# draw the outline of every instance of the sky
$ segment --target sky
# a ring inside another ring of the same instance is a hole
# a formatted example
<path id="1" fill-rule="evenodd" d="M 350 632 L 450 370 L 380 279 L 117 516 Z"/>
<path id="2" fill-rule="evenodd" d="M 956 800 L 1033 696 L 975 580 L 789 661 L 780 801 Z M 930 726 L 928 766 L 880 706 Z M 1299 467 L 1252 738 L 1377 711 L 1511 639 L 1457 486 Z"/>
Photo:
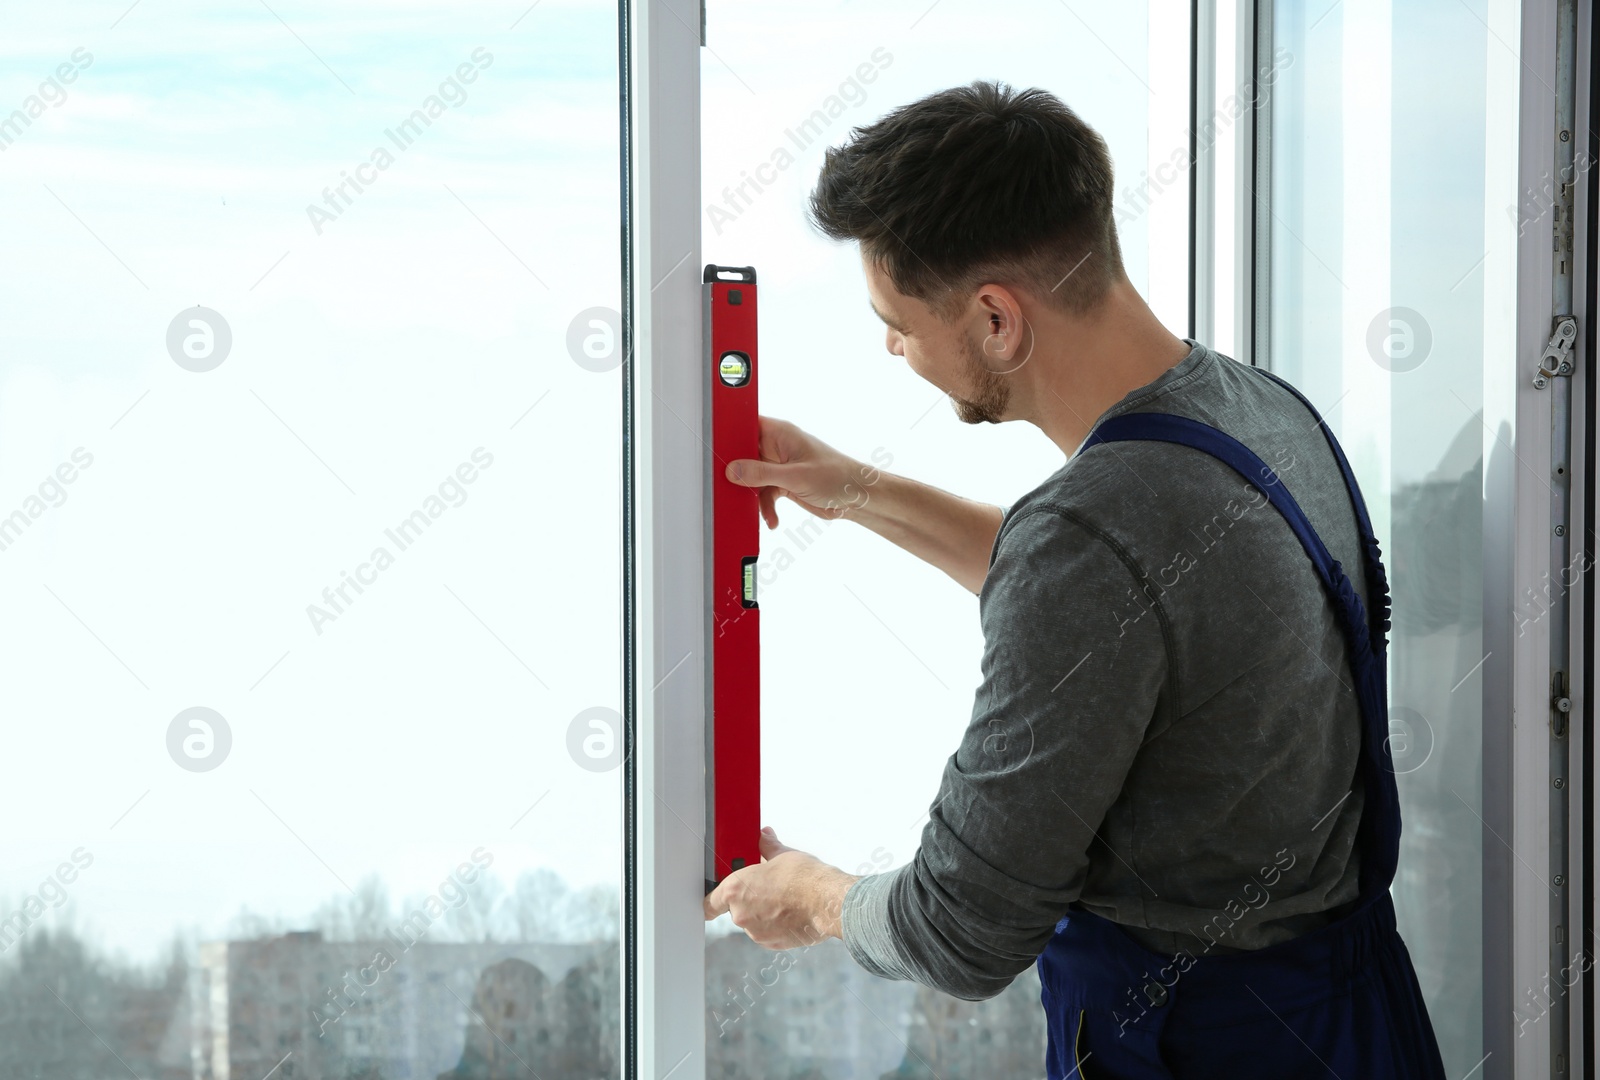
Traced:
<path id="1" fill-rule="evenodd" d="M 175 928 L 215 937 L 242 906 L 291 919 L 376 873 L 399 895 L 427 892 L 480 845 L 507 881 L 527 867 L 553 866 L 576 885 L 619 880 L 619 773 L 582 768 L 567 751 L 566 727 L 582 710 L 619 704 L 620 376 L 581 368 L 567 352 L 566 328 L 583 309 L 619 303 L 615 29 L 611 8 L 547 0 L 536 8 L 382 3 L 231 8 L 198 4 L 94 5 L 25 13 L 0 49 L 0 109 L 22 104 L 81 48 L 86 59 L 65 94 L 0 152 L 0 191 L 13 219 L 0 277 L 0 505 L 9 516 L 45 487 L 40 514 L 0 554 L 1 641 L 13 777 L 0 801 L 13 827 L 0 845 L 0 904 L 7 912 L 80 846 L 94 861 L 68 888 L 74 921 L 109 947 L 152 954 Z M 168 751 L 174 718 L 197 706 L 224 717 L 232 743 L 216 768 L 195 772 Z M 167 340 L 195 337 L 194 310 L 227 324 L 232 347 L 209 371 L 181 367 Z M 349 573 L 370 579 L 329 621 L 309 611 Z M 369 179 L 325 221 L 310 213 L 348 173 Z M 433 97 L 438 115 L 396 144 L 386 135 Z M 427 528 L 403 549 L 385 533 L 419 510 Z M 47 482 L 77 454 L 92 462 L 57 487 Z"/>

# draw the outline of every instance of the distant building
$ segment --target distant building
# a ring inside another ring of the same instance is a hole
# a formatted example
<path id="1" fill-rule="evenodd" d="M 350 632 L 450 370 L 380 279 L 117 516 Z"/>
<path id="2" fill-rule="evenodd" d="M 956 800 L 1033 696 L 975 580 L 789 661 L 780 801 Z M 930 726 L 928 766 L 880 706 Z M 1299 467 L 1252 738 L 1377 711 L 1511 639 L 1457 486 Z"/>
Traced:
<path id="1" fill-rule="evenodd" d="M 914 984 L 880 979 L 858 967 L 841 941 L 831 938 L 808 948 L 776 952 L 759 947 L 741 933 L 707 942 L 707 1080 L 872 1080 L 917 1076 L 930 1080 L 1037 1080 L 1044 1075 L 1045 1026 L 1036 971 L 1028 967 L 1002 994 L 985 1002 L 965 1002 Z"/>
<path id="2" fill-rule="evenodd" d="M 502 1068 L 519 1057 L 539 1075 L 589 1079 L 613 1075 L 617 1030 L 600 1015 L 575 1015 L 607 1004 L 615 1012 L 617 969 L 616 944 L 467 944 L 418 942 L 405 949 L 405 939 L 326 943 L 319 933 L 306 931 L 263 940 L 205 943 L 190 994 L 193 1080 L 297 1080 L 364 1078 L 381 1080 L 488 1080 L 530 1073 L 520 1064 L 515 1074 Z M 558 1064 L 603 1071 L 556 1071 Z"/>
<path id="3" fill-rule="evenodd" d="M 329 942 L 311 931 L 252 941 L 203 944 L 199 969 L 188 982 L 192 1080 L 432 1080 L 610 1080 L 619 1076 L 619 952 L 616 944 L 458 944 L 398 941 Z M 1043 1074 L 1044 1030 L 1037 975 L 1026 969 L 1004 993 L 987 1002 L 963 1002 L 909 983 L 877 979 L 858 967 L 837 939 L 786 952 L 770 952 L 737 933 L 707 942 L 706 1027 L 708 1080 L 1035 1080 Z"/>
<path id="4" fill-rule="evenodd" d="M 1040 1080 L 1044 1076 L 1046 1025 L 1036 968 L 1029 967 L 1004 992 L 989 1001 L 967 1002 L 919 986 L 913 1009 L 914 1023 L 906 1038 L 906 1055 L 891 1077 L 922 1080 Z"/>

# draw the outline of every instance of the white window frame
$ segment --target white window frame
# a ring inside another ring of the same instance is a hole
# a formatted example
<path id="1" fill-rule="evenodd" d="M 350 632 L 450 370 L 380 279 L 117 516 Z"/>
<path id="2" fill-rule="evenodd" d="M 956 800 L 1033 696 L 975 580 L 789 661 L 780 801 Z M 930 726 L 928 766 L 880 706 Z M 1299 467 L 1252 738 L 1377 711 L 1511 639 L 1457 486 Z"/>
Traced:
<path id="1" fill-rule="evenodd" d="M 699 658 L 706 604 L 703 568 L 706 536 L 701 470 L 702 388 L 697 376 L 702 342 L 700 212 L 700 55 L 702 16 L 698 0 L 619 0 L 624 120 L 624 323 L 628 351 L 624 374 L 630 428 L 625 457 L 625 575 L 631 578 L 625 613 L 624 700 L 625 805 L 622 1072 L 630 1080 L 705 1080 L 704 768 L 704 665 Z"/>

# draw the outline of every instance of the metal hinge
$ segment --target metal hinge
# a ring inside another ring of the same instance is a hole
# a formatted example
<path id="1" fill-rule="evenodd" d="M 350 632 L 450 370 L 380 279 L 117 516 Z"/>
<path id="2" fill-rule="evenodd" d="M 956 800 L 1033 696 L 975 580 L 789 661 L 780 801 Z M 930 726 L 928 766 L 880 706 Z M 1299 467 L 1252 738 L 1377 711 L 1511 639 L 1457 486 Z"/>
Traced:
<path id="1" fill-rule="evenodd" d="M 1533 379 L 1535 389 L 1545 389 L 1549 379 L 1555 377 L 1570 376 L 1573 370 L 1571 355 L 1577 332 L 1577 321 L 1571 315 L 1556 318 L 1551 336 L 1540 359 L 1539 366 Z"/>
<path id="2" fill-rule="evenodd" d="M 1552 674 L 1552 692 L 1551 703 L 1554 714 L 1552 718 L 1552 731 L 1557 738 L 1565 736 L 1569 717 L 1572 710 L 1572 704 L 1569 694 L 1566 672 L 1557 671 Z M 1562 781 L 1559 777 L 1555 783 L 1559 789 L 1562 785 Z"/>
<path id="3" fill-rule="evenodd" d="M 700 0 L 700 39 L 699 43 L 702 47 L 706 45 L 706 10 L 707 0 Z"/>

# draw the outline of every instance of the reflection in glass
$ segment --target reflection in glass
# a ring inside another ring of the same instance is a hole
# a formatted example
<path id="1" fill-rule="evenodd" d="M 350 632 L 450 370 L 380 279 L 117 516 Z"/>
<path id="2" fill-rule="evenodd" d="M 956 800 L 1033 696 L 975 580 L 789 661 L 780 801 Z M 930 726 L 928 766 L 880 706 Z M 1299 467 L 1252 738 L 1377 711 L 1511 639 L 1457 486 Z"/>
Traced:
<path id="1" fill-rule="evenodd" d="M 1514 125 L 1503 126 L 1487 88 L 1499 49 L 1479 15 L 1460 5 L 1408 0 L 1390 5 L 1340 5 L 1325 13 L 1279 3 L 1273 13 L 1276 49 L 1291 58 L 1276 83 L 1272 105 L 1271 365 L 1309 394 L 1349 451 L 1383 546 L 1393 595 L 1390 659 L 1391 735 L 1404 823 L 1399 871 L 1393 889 L 1400 928 L 1415 962 L 1448 1073 L 1464 1076 L 1483 1060 L 1482 845 L 1483 476 L 1485 451 L 1496 437 L 1484 418 L 1484 356 L 1496 354 L 1503 298 L 1515 295 L 1504 218 L 1487 186 L 1494 160 L 1514 161 Z"/>

